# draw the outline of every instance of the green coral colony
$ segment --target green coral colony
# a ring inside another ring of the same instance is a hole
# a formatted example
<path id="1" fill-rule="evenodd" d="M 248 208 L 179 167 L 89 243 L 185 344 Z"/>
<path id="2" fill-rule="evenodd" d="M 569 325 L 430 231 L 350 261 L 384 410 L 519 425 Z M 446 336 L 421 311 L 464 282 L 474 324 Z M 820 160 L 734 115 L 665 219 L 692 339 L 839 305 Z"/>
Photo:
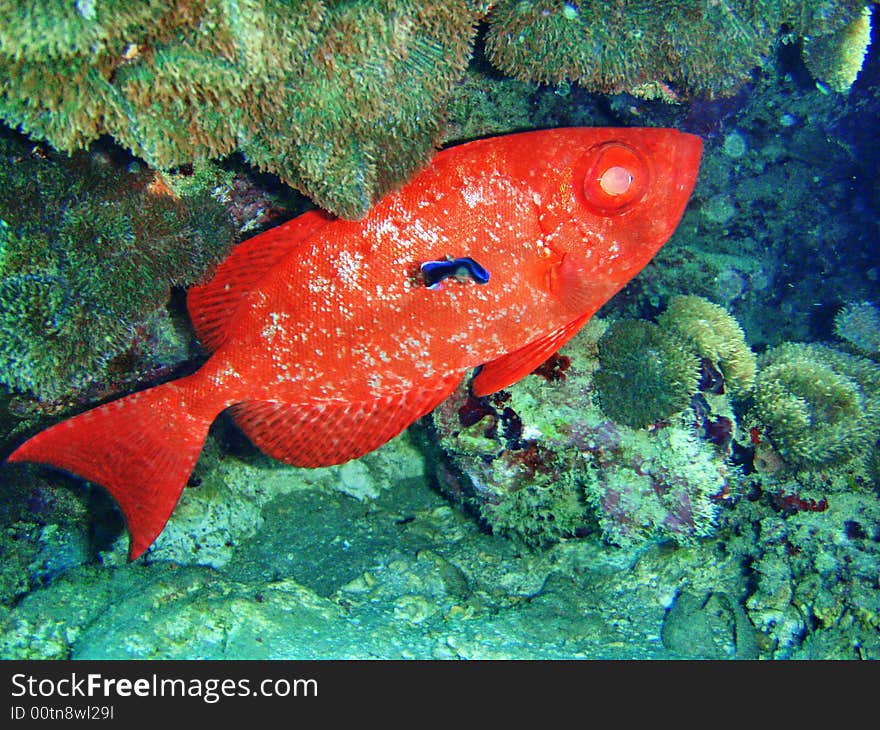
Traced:
<path id="1" fill-rule="evenodd" d="M 600 367 L 594 381 L 599 393 L 602 410 L 618 422 L 635 427 L 645 426 L 683 411 L 689 405 L 691 397 L 696 392 L 699 378 L 699 360 L 693 352 L 688 351 L 684 345 L 656 324 L 639 320 L 613 323 L 598 343 Z"/>
<path id="2" fill-rule="evenodd" d="M 200 193 L 178 197 L 153 191 L 154 174 L 140 166 L 122 172 L 103 155 L 80 153 L 71 158 L 56 153 L 36 154 L 19 141 L 0 136 L 0 329 L 0 382 L 9 388 L 29 393 L 47 402 L 108 378 L 114 358 L 122 357 L 139 340 L 149 340 L 153 354 L 164 349 L 158 342 L 176 337 L 165 308 L 172 286 L 188 286 L 227 254 L 233 240 L 232 224 L 224 208 L 208 194 Z"/>
<path id="3" fill-rule="evenodd" d="M 829 51 L 813 65 L 814 73 L 855 80 L 851 72 L 829 71 L 829 65 L 848 62 L 851 68 L 857 56 L 856 74 L 866 47 L 865 26 L 870 33 L 869 15 L 861 2 L 796 2 L 789 0 L 778 2 L 689 2 L 659 3 L 648 0 L 620 3 L 591 0 L 575 3 L 516 0 L 499 4 L 492 14 L 486 44 L 489 57 L 500 70 L 524 80 L 554 83 L 571 79 L 591 89 L 609 92 L 625 90 L 649 95 L 673 93 L 663 86 L 668 83 L 699 93 L 724 95 L 738 88 L 764 61 L 781 26 L 786 26 L 795 37 L 811 36 L 826 38 L 833 49 L 856 46 L 847 58 Z"/>
<path id="4" fill-rule="evenodd" d="M 670 83 L 682 93 L 728 94 L 736 90 L 763 61 L 783 25 L 791 37 L 811 37 L 811 70 L 838 91 L 855 77 L 869 36 L 870 19 L 861 0 L 794 2 L 659 3 L 642 0 L 626 3 L 507 0 L 496 3 L 468 0 L 428 3 L 405 0 L 248 0 L 232 4 L 214 0 L 162 2 L 158 0 L 29 0 L 0 6 L 0 119 L 61 150 L 79 149 L 106 133 L 156 168 L 167 168 L 241 151 L 249 161 L 309 195 L 320 206 L 344 217 L 360 217 L 385 192 L 404 181 L 441 143 L 445 105 L 463 76 L 471 55 L 477 22 L 486 19 L 486 57 L 503 72 L 524 80 L 542 82 L 574 81 L 593 91 L 620 91 L 671 97 Z"/>
<path id="5" fill-rule="evenodd" d="M 761 368 L 756 382 L 754 412 L 756 419 L 766 427 L 767 436 L 784 460 L 794 468 L 815 469 L 836 465 L 871 453 L 880 431 L 880 366 L 867 359 L 818 344 L 784 343 L 768 351 L 761 359 Z"/>
<path id="6" fill-rule="evenodd" d="M 107 133 L 155 167 L 167 168 L 240 150 L 254 164 L 278 174 L 285 182 L 307 191 L 318 204 L 343 216 L 360 217 L 382 192 L 401 182 L 426 159 L 439 140 L 440 104 L 468 64 L 477 13 L 462 0 L 440 3 L 377 1 L 343 2 L 250 0 L 240 3 L 137 0 L 109 2 L 50 2 L 4 3 L 0 8 L 0 117 L 61 150 L 74 150 Z"/>

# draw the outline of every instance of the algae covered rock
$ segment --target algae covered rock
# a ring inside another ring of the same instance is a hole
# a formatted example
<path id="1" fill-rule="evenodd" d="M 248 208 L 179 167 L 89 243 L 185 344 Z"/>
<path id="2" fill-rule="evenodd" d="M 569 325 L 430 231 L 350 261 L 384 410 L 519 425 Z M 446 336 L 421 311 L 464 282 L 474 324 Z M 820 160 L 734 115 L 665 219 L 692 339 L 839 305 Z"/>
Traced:
<path id="1" fill-rule="evenodd" d="M 701 597 L 685 590 L 678 596 L 665 618 L 661 633 L 663 645 L 680 656 L 695 659 L 757 659 L 759 652 L 756 632 L 742 606 L 730 596 L 720 592 L 713 592 Z"/>
<path id="2" fill-rule="evenodd" d="M 726 451 L 707 439 L 705 432 L 694 426 L 703 419 L 689 404 L 690 394 L 679 408 L 682 413 L 656 429 L 633 428 L 612 419 L 597 405 L 595 378 L 601 373 L 597 353 L 606 323 L 596 319 L 534 374 L 487 398 L 473 398 L 464 386 L 431 414 L 439 445 L 450 463 L 440 462 L 437 475 L 440 488 L 454 500 L 474 510 L 493 531 L 517 537 L 530 545 L 546 545 L 599 532 L 607 542 L 628 547 L 652 540 L 689 544 L 713 532 L 720 498 L 736 475 L 726 462 Z M 686 359 L 696 373 L 695 357 L 686 353 Z"/>
<path id="3" fill-rule="evenodd" d="M 440 488 L 457 503 L 475 512 L 497 534 L 516 536 L 533 546 L 546 546 L 565 538 L 590 532 L 596 525 L 590 514 L 583 490 L 589 471 L 579 468 L 577 448 L 567 442 L 565 419 L 570 409 L 565 407 L 566 391 L 545 392 L 537 378 L 530 378 L 488 399 L 474 399 L 463 386 L 433 412 L 432 419 L 443 454 L 438 457 L 437 476 Z M 541 399 L 546 404 L 548 395 L 553 402 L 545 416 L 540 411 Z"/>
<path id="4" fill-rule="evenodd" d="M 816 659 L 880 659 L 880 643 L 876 640 L 880 629 L 880 599 L 876 585 L 880 551 L 877 528 L 880 518 L 880 505 L 873 490 L 850 489 L 828 495 L 827 508 L 822 511 L 803 511 L 783 516 L 763 513 L 758 502 L 744 503 L 732 516 L 736 532 L 754 532 L 758 538 L 750 550 L 751 579 L 745 604 L 751 621 L 762 635 L 762 655 L 775 658 Z"/>
<path id="5" fill-rule="evenodd" d="M 626 547 L 650 540 L 670 541 L 682 545 L 693 544 L 698 538 L 710 536 L 714 530 L 720 501 L 728 491 L 735 476 L 720 453 L 708 442 L 699 438 L 694 430 L 683 424 L 668 426 L 652 432 L 621 427 L 618 444 L 612 448 L 605 445 L 589 450 L 596 466 L 585 489 L 588 502 L 595 507 L 603 536 L 608 542 Z"/>
<path id="6" fill-rule="evenodd" d="M 144 562 L 172 561 L 181 565 L 204 565 L 219 569 L 233 561 L 237 547 L 250 540 L 264 528 L 265 512 L 275 509 L 286 497 L 292 504 L 301 501 L 300 509 L 305 513 L 309 489 L 335 496 L 343 501 L 349 497 L 366 504 L 402 480 L 415 480 L 423 475 L 422 459 L 405 432 L 358 460 L 339 465 L 314 469 L 284 466 L 262 455 L 255 458 L 238 459 L 224 453 L 221 439 L 209 438 L 201 454 L 190 484 L 183 492 L 174 513 L 162 533 L 145 555 Z M 261 539 L 270 555 L 264 558 L 263 564 L 268 565 L 288 550 L 288 546 L 275 546 L 275 535 Z M 214 431 L 223 434 L 222 423 Z M 295 518 L 275 515 L 278 520 Z"/>

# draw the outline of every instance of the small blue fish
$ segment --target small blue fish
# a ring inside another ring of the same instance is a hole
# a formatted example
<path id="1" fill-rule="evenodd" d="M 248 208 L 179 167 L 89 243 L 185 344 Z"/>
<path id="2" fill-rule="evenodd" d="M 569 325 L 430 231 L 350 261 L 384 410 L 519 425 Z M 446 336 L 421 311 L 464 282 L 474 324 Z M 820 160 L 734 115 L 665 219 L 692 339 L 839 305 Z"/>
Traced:
<path id="1" fill-rule="evenodd" d="M 429 289 L 439 288 L 443 280 L 453 277 L 460 282 L 470 278 L 478 284 L 486 284 L 489 280 L 490 276 L 488 271 L 473 259 L 469 257 L 454 258 L 447 256 L 445 260 L 428 261 L 421 264 L 420 268 L 424 278 L 425 284 Z"/>

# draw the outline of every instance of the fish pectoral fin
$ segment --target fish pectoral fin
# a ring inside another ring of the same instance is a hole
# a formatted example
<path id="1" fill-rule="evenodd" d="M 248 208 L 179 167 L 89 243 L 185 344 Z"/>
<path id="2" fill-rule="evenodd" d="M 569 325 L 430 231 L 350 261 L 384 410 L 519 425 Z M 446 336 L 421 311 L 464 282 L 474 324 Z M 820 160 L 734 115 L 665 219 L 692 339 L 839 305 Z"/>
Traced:
<path id="1" fill-rule="evenodd" d="M 224 341 L 229 324 L 244 296 L 255 287 L 258 281 L 282 259 L 293 252 L 297 246 L 333 220 L 321 211 L 309 211 L 296 218 L 237 245 L 227 259 L 220 264 L 211 280 L 205 284 L 190 288 L 187 295 L 187 305 L 193 325 L 202 344 L 211 351 L 215 351 Z"/>
<path id="2" fill-rule="evenodd" d="M 454 373 L 427 387 L 373 399 L 356 401 L 330 401 L 301 404 L 272 401 L 245 401 L 232 407 L 235 421 L 258 448 L 272 458 L 301 467 L 320 467 L 340 464 L 359 457 L 381 446 L 446 399 L 462 379 L 463 373 Z"/>
<path id="3" fill-rule="evenodd" d="M 471 384 L 471 390 L 475 396 L 480 397 L 494 393 L 518 381 L 530 373 L 543 363 L 579 331 L 582 326 L 588 321 L 592 313 L 582 316 L 515 351 L 483 365 L 482 370 L 476 375 Z"/>
<path id="4" fill-rule="evenodd" d="M 622 282 L 615 278 L 596 270 L 596 262 L 569 252 L 564 255 L 561 260 L 551 271 L 548 277 L 550 284 L 548 288 L 562 303 L 568 311 L 594 313 L 615 294 L 632 275 L 628 274 Z M 625 265 L 620 265 L 620 270 L 626 273 Z"/>

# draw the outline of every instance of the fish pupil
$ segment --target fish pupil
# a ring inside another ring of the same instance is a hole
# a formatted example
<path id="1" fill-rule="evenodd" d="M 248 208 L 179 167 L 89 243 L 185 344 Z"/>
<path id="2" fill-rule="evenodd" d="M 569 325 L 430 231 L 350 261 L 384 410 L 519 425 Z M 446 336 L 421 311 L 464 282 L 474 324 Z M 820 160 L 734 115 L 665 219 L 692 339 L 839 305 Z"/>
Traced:
<path id="1" fill-rule="evenodd" d="M 605 194 L 616 196 L 626 193 L 632 184 L 634 179 L 632 173 L 626 168 L 622 166 L 614 166 L 605 170 L 599 179 L 599 184 Z"/>

